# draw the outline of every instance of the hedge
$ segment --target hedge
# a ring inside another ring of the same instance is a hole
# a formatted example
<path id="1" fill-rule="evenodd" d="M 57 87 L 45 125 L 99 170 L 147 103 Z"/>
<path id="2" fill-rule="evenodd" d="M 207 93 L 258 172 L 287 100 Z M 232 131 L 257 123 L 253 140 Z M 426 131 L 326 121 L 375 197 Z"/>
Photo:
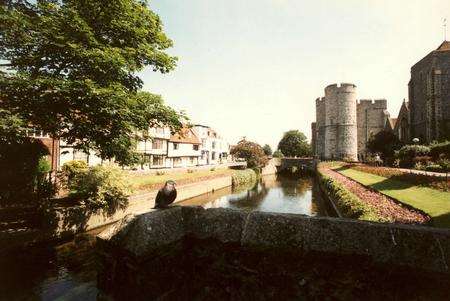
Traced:
<path id="1" fill-rule="evenodd" d="M 232 175 L 232 185 L 235 186 L 251 183 L 255 182 L 257 180 L 257 176 L 256 172 L 252 169 L 246 169 L 244 170 L 235 170 Z"/>

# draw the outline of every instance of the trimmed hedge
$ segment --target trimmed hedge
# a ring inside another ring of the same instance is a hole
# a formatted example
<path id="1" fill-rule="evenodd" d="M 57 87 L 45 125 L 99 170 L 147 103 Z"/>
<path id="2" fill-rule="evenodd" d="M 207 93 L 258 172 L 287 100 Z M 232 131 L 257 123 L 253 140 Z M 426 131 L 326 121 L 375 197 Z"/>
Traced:
<path id="1" fill-rule="evenodd" d="M 442 156 L 443 156 L 450 159 L 450 141 L 446 141 L 444 142 L 430 145 L 430 154 L 433 158 L 435 160 L 439 159 L 441 155 Z"/>
<path id="2" fill-rule="evenodd" d="M 366 204 L 362 201 L 355 195 L 349 191 L 341 184 L 339 182 L 324 174 L 318 168 L 318 176 L 320 183 L 326 190 L 327 195 L 334 201 L 337 206 L 339 210 L 345 217 L 368 221 L 382 222 L 386 222 L 387 220 L 379 216 L 375 210 Z"/>
<path id="3" fill-rule="evenodd" d="M 232 175 L 232 184 L 233 186 L 237 186 L 241 185 L 255 182 L 257 180 L 257 176 L 256 172 L 252 169 L 247 169 L 243 170 L 235 170 Z"/>

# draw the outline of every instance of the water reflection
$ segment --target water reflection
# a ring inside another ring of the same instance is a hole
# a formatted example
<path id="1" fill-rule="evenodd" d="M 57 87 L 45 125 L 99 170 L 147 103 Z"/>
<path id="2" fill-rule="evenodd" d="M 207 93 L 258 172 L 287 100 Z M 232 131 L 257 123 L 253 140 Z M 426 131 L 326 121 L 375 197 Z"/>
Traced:
<path id="1" fill-rule="evenodd" d="M 321 215 L 328 215 L 316 186 L 314 179 L 309 177 L 296 178 L 272 175 L 274 176 L 264 176 L 256 183 L 249 186 L 239 187 L 232 189 L 229 188 L 191 199 L 182 203 L 182 205 L 201 205 L 206 208 L 215 208 L 222 207 L 253 211 L 253 210 L 262 211 L 303 214 L 312 216 Z"/>

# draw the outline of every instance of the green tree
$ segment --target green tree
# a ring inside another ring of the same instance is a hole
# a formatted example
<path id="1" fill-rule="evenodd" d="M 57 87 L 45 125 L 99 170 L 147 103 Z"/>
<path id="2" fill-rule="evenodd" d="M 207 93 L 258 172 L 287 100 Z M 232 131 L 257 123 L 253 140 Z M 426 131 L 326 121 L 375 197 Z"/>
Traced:
<path id="1" fill-rule="evenodd" d="M 271 145 L 265 144 L 263 147 L 264 152 L 266 156 L 271 156 L 272 154 L 272 150 L 270 146 Z"/>
<path id="2" fill-rule="evenodd" d="M 283 136 L 278 145 L 278 149 L 287 157 L 298 157 L 309 156 L 311 153 L 311 149 L 306 137 L 303 133 L 297 130 L 291 130 L 286 132 L 285 132 Z"/>
<path id="3" fill-rule="evenodd" d="M 245 159 L 249 168 L 261 168 L 265 166 L 268 160 L 267 156 L 266 156 L 262 147 L 258 144 L 250 141 L 242 140 L 237 145 L 232 147 L 230 151 L 231 155 L 235 157 Z"/>
<path id="4" fill-rule="evenodd" d="M 390 158 L 393 158 L 396 150 L 400 149 L 401 143 L 397 137 L 393 133 L 389 131 L 380 131 L 375 135 L 370 138 L 367 145 L 367 149 L 372 153 L 380 153 L 382 159 L 385 161 Z"/>
<path id="5" fill-rule="evenodd" d="M 284 157 L 283 153 L 279 150 L 277 150 L 273 153 L 273 157 L 276 158 L 280 158 Z"/>
<path id="6" fill-rule="evenodd" d="M 136 74 L 147 66 L 162 73 L 173 71 L 177 59 L 164 51 L 172 46 L 172 41 L 164 34 L 160 18 L 148 8 L 146 1 L 130 0 L 41 0 L 35 1 L 7 0 L 2 2 L 0 10 L 0 59 L 4 62 L 0 77 L 0 104 L 1 114 L 8 116 L 10 122 L 0 124 L 0 130 L 17 140 L 25 134 L 20 127 L 30 124 L 54 137 L 63 139 L 82 150 L 95 149 L 103 159 L 114 157 L 121 164 L 135 162 L 137 158 L 133 151 L 138 131 L 147 129 L 149 125 L 167 125 L 174 131 L 180 129 L 184 116 L 163 104 L 162 97 L 145 92 L 139 92 L 144 83 Z"/>

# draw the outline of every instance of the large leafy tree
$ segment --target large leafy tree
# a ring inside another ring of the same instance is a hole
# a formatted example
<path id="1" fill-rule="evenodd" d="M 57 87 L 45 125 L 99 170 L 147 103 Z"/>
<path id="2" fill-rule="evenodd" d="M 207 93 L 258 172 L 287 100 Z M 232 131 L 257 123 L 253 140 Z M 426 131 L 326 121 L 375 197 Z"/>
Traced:
<path id="1" fill-rule="evenodd" d="M 164 34 L 160 18 L 148 8 L 146 1 L 130 0 L 8 0 L 2 2 L 0 12 L 0 58 L 3 66 L 0 75 L 0 113 L 9 121 L 1 123 L 0 130 L 14 140 L 24 135 L 23 126 L 31 125 L 50 134 L 54 137 L 63 139 L 83 150 L 96 149 L 102 158 L 114 158 L 125 165 L 134 161 L 133 145 L 137 138 L 135 133 L 152 125 L 167 125 L 175 131 L 180 128 L 184 116 L 164 105 L 161 97 L 140 91 L 144 82 L 136 74 L 148 66 L 155 71 L 166 73 L 176 67 L 176 59 L 164 51 L 172 45 L 172 41 Z"/>
<path id="2" fill-rule="evenodd" d="M 298 157 L 309 156 L 311 153 L 311 149 L 306 136 L 301 132 L 297 130 L 291 130 L 286 132 L 285 132 L 283 136 L 278 145 L 278 149 L 282 152 L 282 154 L 288 157 Z"/>
<path id="3" fill-rule="evenodd" d="M 372 136 L 370 138 L 367 144 L 367 148 L 370 152 L 374 154 L 376 153 L 380 153 L 382 160 L 386 160 L 389 158 L 393 158 L 395 151 L 399 149 L 402 145 L 398 138 L 391 131 L 387 131 L 383 130 Z"/>
<path id="4" fill-rule="evenodd" d="M 241 140 L 238 144 L 232 147 L 230 152 L 234 157 L 239 158 L 245 159 L 249 168 L 262 168 L 267 164 L 268 160 L 263 148 L 259 144 L 249 141 L 245 140 Z"/>
<path id="5" fill-rule="evenodd" d="M 271 145 L 265 144 L 263 147 L 263 148 L 265 155 L 270 156 L 272 155 L 272 150 L 270 146 Z"/>

